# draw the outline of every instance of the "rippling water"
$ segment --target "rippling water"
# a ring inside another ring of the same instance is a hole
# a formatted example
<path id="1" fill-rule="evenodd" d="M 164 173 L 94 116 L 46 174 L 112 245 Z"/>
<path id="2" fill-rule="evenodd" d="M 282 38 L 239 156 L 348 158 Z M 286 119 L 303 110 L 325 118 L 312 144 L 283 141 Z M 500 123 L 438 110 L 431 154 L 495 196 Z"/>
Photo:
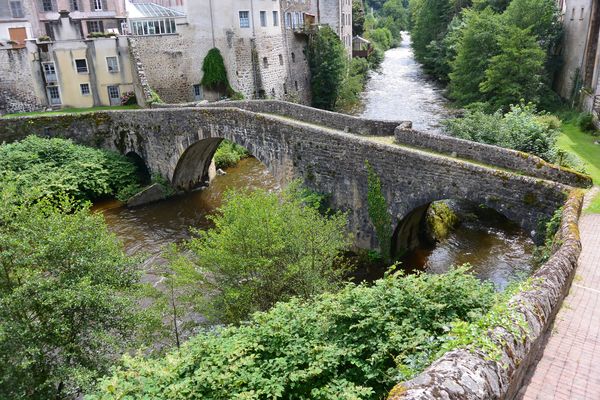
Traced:
<path id="1" fill-rule="evenodd" d="M 449 113 L 446 107 L 447 101 L 442 95 L 442 89 L 437 83 L 426 77 L 420 64 L 415 61 L 410 43 L 410 35 L 406 32 L 402 33 L 403 40 L 400 47 L 388 50 L 383 61 L 380 72 L 373 72 L 367 84 L 363 99 L 364 109 L 360 115 L 367 118 L 391 120 L 409 120 L 413 122 L 413 128 L 420 130 L 439 130 L 440 121 L 448 117 Z"/>

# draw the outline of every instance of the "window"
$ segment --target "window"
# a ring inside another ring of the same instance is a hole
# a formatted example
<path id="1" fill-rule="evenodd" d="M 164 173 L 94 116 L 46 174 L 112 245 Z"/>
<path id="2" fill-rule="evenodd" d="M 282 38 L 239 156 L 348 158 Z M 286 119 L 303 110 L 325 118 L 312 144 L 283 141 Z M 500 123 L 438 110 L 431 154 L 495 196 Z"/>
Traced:
<path id="1" fill-rule="evenodd" d="M 580 18 L 578 19 L 583 20 L 584 12 L 584 7 L 581 7 L 580 16 Z"/>
<path id="2" fill-rule="evenodd" d="M 249 11 L 239 11 L 239 18 L 240 28 L 249 28 L 250 26 L 249 15 Z"/>
<path id="3" fill-rule="evenodd" d="M 197 84 L 195 85 L 193 85 L 194 99 L 197 101 L 199 101 L 203 99 L 203 93 L 201 85 Z"/>
<path id="4" fill-rule="evenodd" d="M 85 84 L 80 84 L 80 90 L 82 95 L 85 96 L 89 96 L 91 92 L 90 91 L 90 87 L 89 83 L 83 83 Z"/>
<path id="5" fill-rule="evenodd" d="M 103 0 L 92 0 L 92 10 L 95 11 L 102 11 L 103 9 Z"/>
<path id="6" fill-rule="evenodd" d="M 285 27 L 287 28 L 291 28 L 292 24 L 292 20 L 291 13 L 289 12 L 286 13 L 285 23 Z"/>
<path id="7" fill-rule="evenodd" d="M 267 25 L 267 20 L 266 11 L 260 11 L 260 23 L 262 27 L 266 27 Z"/>
<path id="8" fill-rule="evenodd" d="M 294 81 L 295 89 L 297 92 L 298 90 L 298 81 Z"/>
<path id="9" fill-rule="evenodd" d="M 292 51 L 291 56 L 292 62 L 295 62 L 295 53 L 293 52 Z"/>
<path id="10" fill-rule="evenodd" d="M 52 0 L 41 0 L 41 3 L 42 9 L 44 12 L 53 11 L 54 9 Z"/>
<path id="11" fill-rule="evenodd" d="M 108 72 L 114 73 L 119 72 L 119 67 L 118 60 L 116 56 L 112 56 L 110 57 L 106 57 Z"/>
<path id="12" fill-rule="evenodd" d="M 93 20 L 91 21 L 87 21 L 87 25 L 88 33 L 100 33 L 104 32 L 104 30 L 103 21 Z"/>
<path id="13" fill-rule="evenodd" d="M 78 73 L 88 73 L 87 60 L 85 59 L 76 59 L 75 62 L 76 69 Z"/>
<path id="14" fill-rule="evenodd" d="M 575 8 L 572 8 L 572 12 L 570 20 L 573 20 L 574 18 L 575 12 Z"/>
<path id="15" fill-rule="evenodd" d="M 61 104 L 60 93 L 59 88 L 56 86 L 51 86 L 47 87 L 47 93 L 49 101 L 51 105 L 59 105 Z"/>
<path id="16" fill-rule="evenodd" d="M 273 20 L 273 26 L 278 26 L 279 24 L 279 22 L 278 11 L 274 11 L 272 12 Z"/>
<path id="17" fill-rule="evenodd" d="M 264 68 L 268 68 L 268 66 L 269 66 L 267 57 L 263 57 L 263 66 Z"/>
<path id="18" fill-rule="evenodd" d="M 70 0 L 70 7 L 71 11 L 79 11 L 80 9 L 78 0 Z"/>
<path id="19" fill-rule="evenodd" d="M 52 83 L 57 82 L 57 77 L 54 62 L 44 62 L 46 63 L 42 63 L 44 75 L 45 77 L 46 83 Z"/>
<path id="20" fill-rule="evenodd" d="M 155 20 L 135 21 L 131 22 L 131 34 L 141 36 L 148 35 L 171 34 L 176 33 L 176 27 L 175 20 L 170 18 L 165 18 L 167 19 Z"/>
<path id="21" fill-rule="evenodd" d="M 279 55 L 279 61 L 280 65 L 283 65 L 283 57 L 280 53 Z"/>
<path id="22" fill-rule="evenodd" d="M 11 14 L 13 18 L 23 18 L 24 14 L 21 1 L 10 1 L 10 6 Z"/>

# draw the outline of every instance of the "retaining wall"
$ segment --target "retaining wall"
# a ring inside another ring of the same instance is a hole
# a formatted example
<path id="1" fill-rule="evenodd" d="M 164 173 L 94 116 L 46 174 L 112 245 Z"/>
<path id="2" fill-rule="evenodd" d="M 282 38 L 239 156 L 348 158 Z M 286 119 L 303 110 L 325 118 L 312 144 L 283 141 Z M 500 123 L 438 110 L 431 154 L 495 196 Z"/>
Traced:
<path id="1" fill-rule="evenodd" d="M 499 327 L 488 334 L 499 345 L 501 352 L 501 359 L 496 361 L 487 359 L 485 354 L 479 351 L 456 350 L 449 352 L 412 380 L 398 384 L 390 393 L 388 400 L 446 399 L 467 400 L 513 399 L 518 392 L 529 368 L 535 365 L 538 354 L 550 329 L 564 298 L 568 292 L 576 270 L 577 260 L 581 251 L 578 223 L 583 201 L 583 191 L 574 189 L 570 194 L 564 207 L 562 221 L 557 237 L 560 246 L 550 259 L 533 275 L 534 281 L 532 288 L 513 297 L 511 303 L 516 305 L 518 314 L 526 321 L 526 329 L 524 339 Z"/>
<path id="2" fill-rule="evenodd" d="M 592 181 L 589 176 L 551 164 L 534 155 L 518 151 L 491 145 L 480 143 L 440 134 L 413 130 L 407 125 L 400 125 L 395 130 L 394 136 L 397 143 L 447 154 L 457 157 L 472 160 L 499 167 L 521 172 L 527 175 L 558 182 L 572 186 L 588 188 L 592 186 Z"/>

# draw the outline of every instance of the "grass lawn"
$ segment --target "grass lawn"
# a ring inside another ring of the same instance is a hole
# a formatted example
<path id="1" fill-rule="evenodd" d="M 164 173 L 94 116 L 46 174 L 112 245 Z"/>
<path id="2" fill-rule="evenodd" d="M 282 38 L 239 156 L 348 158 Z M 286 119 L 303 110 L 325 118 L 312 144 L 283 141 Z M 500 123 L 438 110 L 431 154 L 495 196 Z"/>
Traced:
<path id="1" fill-rule="evenodd" d="M 584 162 L 587 173 L 592 177 L 595 185 L 600 185 L 600 145 L 594 143 L 594 141 L 600 141 L 600 137 L 591 135 L 580 130 L 574 122 L 565 122 L 562 126 L 562 134 L 559 138 L 557 143 L 560 148 L 564 150 L 575 154 Z M 600 213 L 600 195 L 597 195 L 588 208 L 587 211 L 596 213 Z"/>
<path id="2" fill-rule="evenodd" d="M 67 113 L 86 113 L 98 111 L 108 110 L 131 109 L 136 109 L 141 108 L 137 105 L 128 105 L 126 106 L 103 106 L 88 108 L 67 108 L 54 111 L 47 111 L 33 112 L 21 113 L 7 114 L 0 117 L 1 118 L 9 118 L 25 116 L 46 116 L 59 115 Z"/>

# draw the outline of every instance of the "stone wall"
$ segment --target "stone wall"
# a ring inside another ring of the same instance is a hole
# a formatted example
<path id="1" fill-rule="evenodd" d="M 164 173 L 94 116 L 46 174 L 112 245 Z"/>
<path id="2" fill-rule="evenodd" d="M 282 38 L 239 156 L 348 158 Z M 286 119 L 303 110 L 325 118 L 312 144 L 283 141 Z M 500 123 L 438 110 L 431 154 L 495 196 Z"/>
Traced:
<path id="1" fill-rule="evenodd" d="M 209 108 L 216 107 L 234 107 L 254 112 L 269 114 L 274 114 L 336 129 L 361 135 L 376 136 L 392 136 L 396 127 L 402 125 L 411 124 L 407 121 L 394 121 L 372 120 L 314 108 L 300 104 L 276 100 L 245 100 L 243 101 L 226 101 L 207 104 L 187 103 L 189 104 L 169 105 L 159 104 L 152 107 L 157 108 L 178 108 L 182 106 L 197 107 L 205 107 Z"/>
<path id="2" fill-rule="evenodd" d="M 5 120 L 0 127 L 0 141 L 13 141 L 31 134 L 68 137 L 87 145 L 116 149 L 125 154 L 132 150 L 144 159 L 152 173 L 158 173 L 184 189 L 204 180 L 218 141 L 222 138 L 241 144 L 267 166 L 277 181 L 283 184 L 295 178 L 301 178 L 309 188 L 331 195 L 331 207 L 348 211 L 348 224 L 358 247 L 375 249 L 378 245 L 367 211 L 367 177 L 365 161 L 369 161 L 380 178 L 394 224 L 398 224 L 412 211 L 434 201 L 445 199 L 466 199 L 495 209 L 536 236 L 540 221 L 549 218 L 565 199 L 566 186 L 553 182 L 526 176 L 483 165 L 410 148 L 379 143 L 357 135 L 307 122 L 309 117 L 298 120 L 233 108 L 206 108 L 126 110 L 54 117 L 18 118 Z"/>
<path id="3" fill-rule="evenodd" d="M 490 360 L 480 351 L 455 350 L 448 353 L 412 380 L 398 384 L 390 393 L 388 400 L 411 400 L 438 399 L 471 400 L 512 399 L 517 395 L 528 369 L 535 365 L 536 359 L 564 298 L 568 292 L 576 270 L 577 260 L 581 250 L 578 225 L 583 199 L 582 190 L 572 191 L 564 208 L 561 226 L 557 234 L 560 246 L 551 258 L 533 275 L 534 281 L 532 288 L 513 297 L 510 302 L 516 306 L 518 314 L 526 323 L 526 329 L 519 333 L 525 336 L 511 334 L 502 327 L 496 327 L 489 335 L 501 350 L 500 360 Z M 518 326 L 515 319 L 514 326 Z"/>
<path id="4" fill-rule="evenodd" d="M 33 89 L 35 84 L 35 80 L 26 48 L 18 49 L 0 49 L 0 115 L 4 113 L 12 113 L 36 111 L 43 108 L 41 102 L 36 95 Z"/>
<path id="5" fill-rule="evenodd" d="M 522 172 L 539 178 L 546 179 L 577 187 L 592 187 L 592 181 L 589 176 L 551 164 L 536 156 L 526 153 L 504 148 L 461 139 L 450 136 L 435 133 L 415 131 L 406 125 L 402 125 L 395 129 L 395 139 L 397 143 L 435 151 L 456 157 L 463 158 Z"/>

